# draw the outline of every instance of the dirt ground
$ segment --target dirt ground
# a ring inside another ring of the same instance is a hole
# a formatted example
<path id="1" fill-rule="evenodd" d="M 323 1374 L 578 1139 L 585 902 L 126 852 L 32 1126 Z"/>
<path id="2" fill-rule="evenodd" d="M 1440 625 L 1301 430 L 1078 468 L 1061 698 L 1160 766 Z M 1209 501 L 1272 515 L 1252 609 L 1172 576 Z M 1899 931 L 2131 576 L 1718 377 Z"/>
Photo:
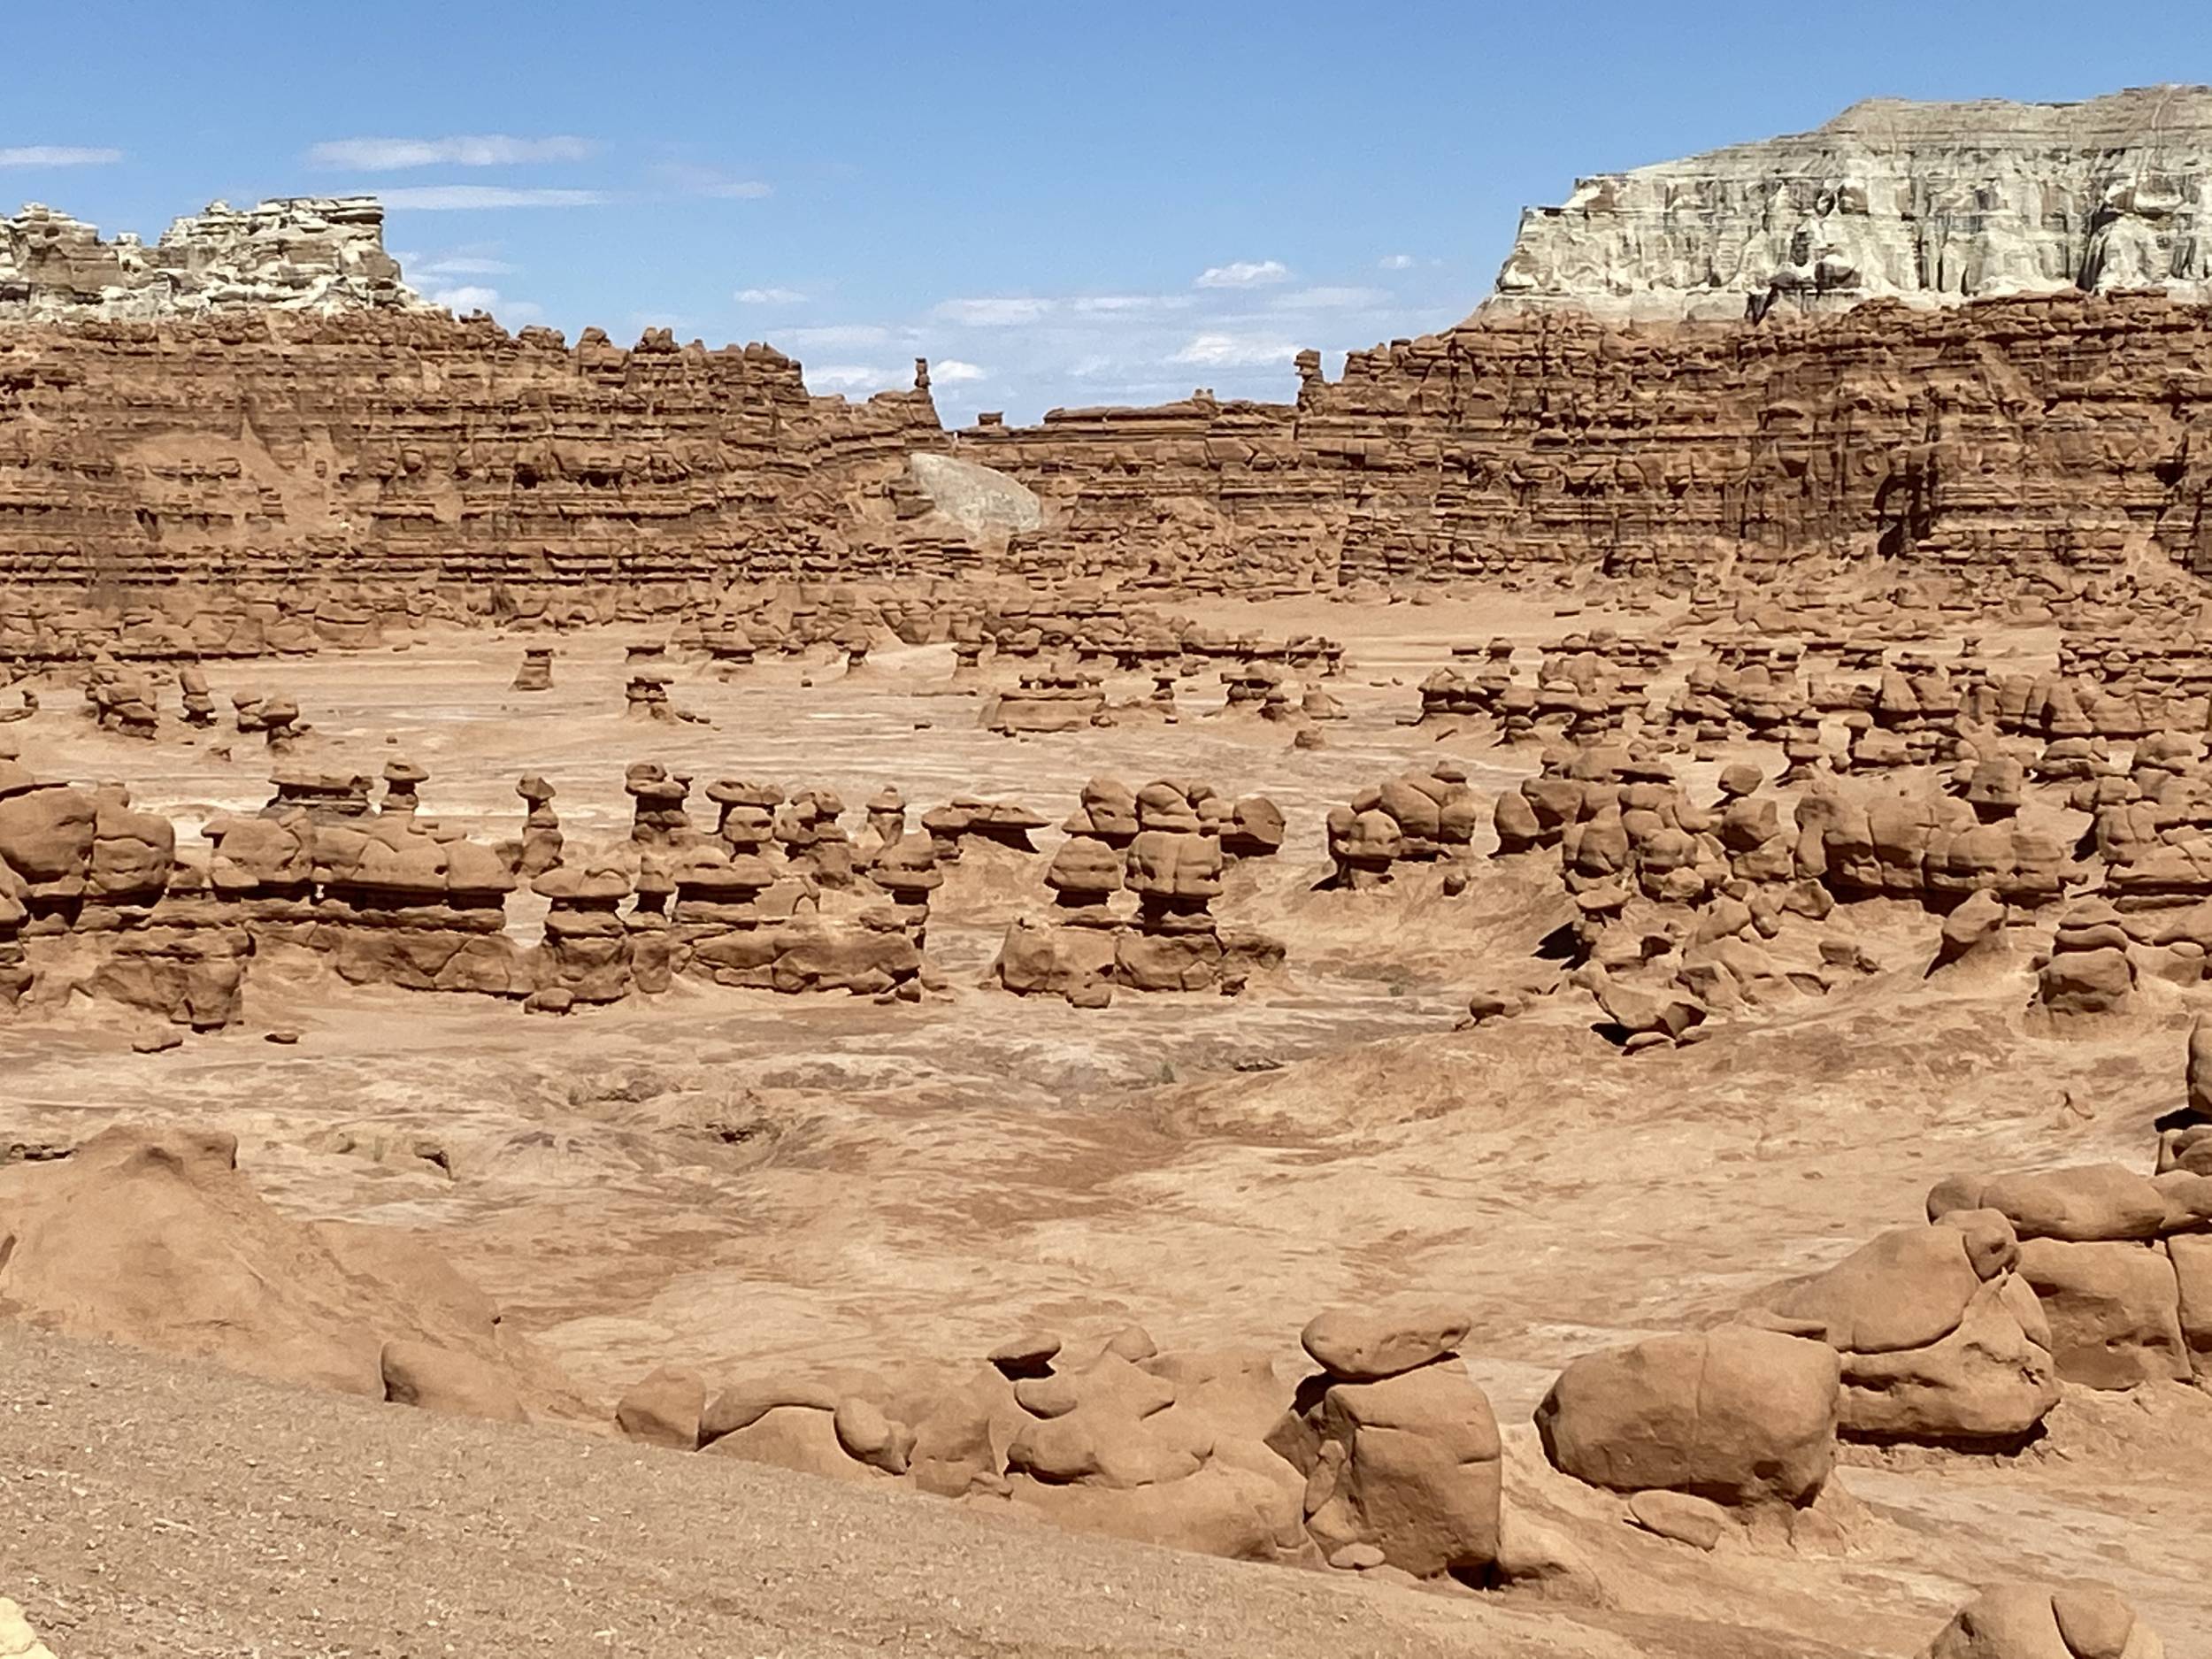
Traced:
<path id="1" fill-rule="evenodd" d="M 1415 760 L 1460 758 L 1486 796 L 1535 764 L 1414 730 L 1418 680 L 1458 643 L 1657 623 L 1502 599 L 1421 605 L 1221 606 L 1212 623 L 1345 639 L 1344 719 L 1312 750 L 1192 687 L 1179 720 L 1018 741 L 980 731 L 944 647 L 881 649 L 853 683 L 833 664 L 768 664 L 731 685 L 685 669 L 672 693 L 713 724 L 659 726 L 620 718 L 622 629 L 559 638 L 553 693 L 508 691 L 522 638 L 445 632 L 395 649 L 217 668 L 216 691 L 282 690 L 316 728 L 293 764 L 371 772 L 396 753 L 428 768 L 423 812 L 489 837 L 517 833 L 516 777 L 543 772 L 572 841 L 626 833 L 625 763 L 838 787 L 850 807 L 891 782 L 918 809 L 961 794 L 1020 800 L 1058 822 L 1087 776 L 1187 776 L 1276 799 L 1291 824 L 1279 857 L 1235 871 L 1217 915 L 1282 936 L 1288 964 L 1236 998 L 1123 995 L 1101 1011 L 1006 995 L 980 983 L 1008 919 L 1043 902 L 1044 853 L 956 871 L 933 907 L 929 947 L 950 988 L 917 1006 L 688 987 L 558 1020 L 488 1000 L 351 989 L 296 964 L 256 966 L 243 1028 L 141 1056 L 131 1019 L 92 1004 L 1 1027 L 0 1141 L 66 1146 L 109 1121 L 185 1120 L 237 1133 L 242 1168 L 287 1211 L 419 1229 L 591 1387 L 609 1396 L 664 1362 L 710 1374 L 972 1357 L 1027 1325 L 1097 1334 L 1138 1321 L 1165 1348 L 1252 1343 L 1294 1356 L 1299 1327 L 1323 1307 L 1417 1291 L 1473 1308 L 1468 1363 L 1528 1461 L 1530 1412 L 1563 1363 L 1593 1347 L 1703 1322 L 1919 1213 L 1926 1189 L 1948 1171 L 2108 1159 L 2147 1167 L 2154 1117 L 2177 1104 L 2189 1004 L 2173 987 L 2149 987 L 2143 1017 L 2076 1041 L 2030 1030 L 2025 971 L 1955 990 L 1923 982 L 1935 923 L 1878 904 L 1852 918 L 1883 971 L 1675 1049 L 1625 1056 L 1594 1033 L 1591 1000 L 1569 991 L 1515 1020 L 1455 1032 L 1468 991 L 1519 971 L 1562 915 L 1559 893 L 1486 864 L 1467 892 L 1321 893 L 1325 809 Z M 0 1578 L 63 1655 L 547 1653 L 1061 1653 L 1911 1654 L 1979 1582 L 2041 1574 L 2113 1579 L 2180 1655 L 2212 1647 L 2212 1401 L 2186 1389 L 2117 1398 L 2070 1390 L 2045 1444 L 2011 1459 L 1867 1457 L 1838 1477 L 1851 1520 L 1838 1548 L 1713 1557 L 1693 1584 L 1665 1556 L 1623 1557 L 1609 1611 L 1389 1591 L 1019 1529 L 935 1505 L 555 1434 L 420 1421 L 0 1328 L 9 1472 L 36 1488 L 0 1526 Z M 97 733 L 57 683 L 35 719 L 0 729 L 42 775 L 129 782 L 136 803 L 187 822 L 266 800 L 267 758 L 248 738 L 142 745 Z M 506 1641 L 479 1584 L 495 1571 L 527 1588 Z"/>

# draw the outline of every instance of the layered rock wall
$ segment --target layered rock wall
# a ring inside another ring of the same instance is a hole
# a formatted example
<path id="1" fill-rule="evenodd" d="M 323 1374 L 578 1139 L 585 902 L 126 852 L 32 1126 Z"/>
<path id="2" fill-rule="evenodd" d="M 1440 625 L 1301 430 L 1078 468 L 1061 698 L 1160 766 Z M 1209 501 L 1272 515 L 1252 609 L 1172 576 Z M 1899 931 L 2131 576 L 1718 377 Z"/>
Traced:
<path id="1" fill-rule="evenodd" d="M 1151 409 L 1055 411 L 1037 427 L 978 426 L 959 434 L 958 453 L 1015 475 L 1047 503 L 1046 528 L 1015 541 L 1014 557 L 1039 572 L 1118 573 L 1165 582 L 1258 586 L 1542 572 L 1755 580 L 1832 573 L 1951 574 L 1978 593 L 2086 572 L 2212 571 L 2212 310 L 2154 295 L 2070 295 L 1926 311 L 1878 301 L 1836 317 L 1769 318 L 1762 325 L 1622 325 L 1567 311 L 1486 313 L 1448 333 L 1351 354 L 1340 381 L 1325 381 L 1310 353 L 1295 405 L 1191 400 Z"/>
<path id="2" fill-rule="evenodd" d="M 798 364 L 767 347 L 680 348 L 661 329 L 626 351 L 591 329 L 572 347 L 543 327 L 511 337 L 488 319 L 394 308 L 331 318 L 262 310 L 156 323 L 94 322 L 0 329 L 0 587 L 127 595 L 180 586 L 226 589 L 518 585 L 532 588 L 728 581 L 748 576 L 892 574 L 920 566 L 940 574 L 962 568 L 966 543 L 902 528 L 930 504 L 911 480 L 908 457 L 945 442 L 926 391 L 881 395 L 863 404 L 808 396 Z"/>
<path id="3" fill-rule="evenodd" d="M 2212 87 L 2139 88 L 2076 104 L 1862 102 L 1815 131 L 1580 180 L 1565 204 L 1527 210 L 1489 306 L 1566 307 L 1622 318 L 1736 319 L 1773 305 L 1834 311 L 1878 296 L 1934 304 L 1981 296 L 2166 288 L 2189 298 L 2212 296 Z"/>

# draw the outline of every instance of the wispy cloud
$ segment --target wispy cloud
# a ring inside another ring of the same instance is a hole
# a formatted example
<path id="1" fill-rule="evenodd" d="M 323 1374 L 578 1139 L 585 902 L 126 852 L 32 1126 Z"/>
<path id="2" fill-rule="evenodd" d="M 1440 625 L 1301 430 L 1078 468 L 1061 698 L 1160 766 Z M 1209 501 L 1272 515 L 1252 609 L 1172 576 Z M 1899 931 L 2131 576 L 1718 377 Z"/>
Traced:
<path id="1" fill-rule="evenodd" d="M 435 279 L 515 274 L 518 268 L 511 264 L 494 258 L 472 256 L 449 256 L 419 261 L 403 255 L 398 255 L 411 276 Z"/>
<path id="2" fill-rule="evenodd" d="M 875 325 L 833 325 L 795 328 L 782 332 L 780 342 L 803 349 L 815 346 L 847 348 L 879 345 L 888 342 L 892 335 L 887 328 Z"/>
<path id="3" fill-rule="evenodd" d="M 1277 308 L 1290 310 L 1368 310 L 1386 304 L 1392 297 L 1386 290 L 1370 287 L 1345 286 L 1318 286 L 1277 296 L 1271 303 Z"/>
<path id="4" fill-rule="evenodd" d="M 989 371 L 974 364 L 956 358 L 949 358 L 931 364 L 930 372 L 933 382 L 954 384 L 983 380 L 990 378 Z"/>
<path id="5" fill-rule="evenodd" d="M 117 164 L 124 158 L 125 151 L 116 148 L 34 145 L 0 148 L 0 168 L 51 168 Z"/>
<path id="6" fill-rule="evenodd" d="M 898 383 L 898 376 L 892 372 L 865 365 L 829 365 L 805 368 L 803 377 L 810 388 L 840 391 L 865 388 L 879 389 L 891 388 Z"/>
<path id="7" fill-rule="evenodd" d="M 528 188 L 465 185 L 438 185 L 388 188 L 376 193 L 386 206 L 422 211 L 453 211 L 580 207 L 603 204 L 609 198 L 603 192 L 589 189 L 556 188 Z"/>
<path id="8" fill-rule="evenodd" d="M 1029 296 L 994 296 L 949 300 L 937 305 L 933 313 L 939 320 L 963 326 L 997 327 L 1028 326 L 1042 320 L 1054 311 L 1054 301 Z"/>
<path id="9" fill-rule="evenodd" d="M 1217 367 L 1252 367 L 1288 361 L 1294 357 L 1299 348 L 1293 343 L 1266 337 L 1217 332 L 1198 334 L 1168 360 L 1173 363 Z"/>
<path id="10" fill-rule="evenodd" d="M 805 303 L 809 296 L 798 290 L 780 287 L 757 287 L 738 289 L 733 296 L 737 303 L 747 304 L 796 304 Z"/>
<path id="11" fill-rule="evenodd" d="M 432 290 L 426 296 L 430 302 L 462 316 L 479 311 L 493 314 L 508 322 L 522 323 L 538 320 L 543 314 L 542 308 L 532 302 L 505 298 L 496 288 L 477 285 L 464 285 Z"/>
<path id="12" fill-rule="evenodd" d="M 1402 271 L 1413 268 L 1417 264 L 1413 255 L 1406 253 L 1395 253 L 1383 257 L 1378 262 L 1378 268 L 1388 271 Z"/>
<path id="13" fill-rule="evenodd" d="M 1262 261 L 1239 261 L 1207 268 L 1195 280 L 1195 286 L 1207 288 L 1245 288 L 1271 285 L 1286 280 L 1290 274 L 1288 268 L 1279 261 L 1270 259 Z"/>
<path id="14" fill-rule="evenodd" d="M 773 185 L 757 179 L 737 176 L 717 167 L 686 162 L 664 162 L 656 165 L 652 170 L 655 176 L 668 188 L 687 194 L 725 199 L 759 199 L 773 195 Z"/>
<path id="15" fill-rule="evenodd" d="M 427 296 L 431 303 L 460 313 L 480 310 L 488 311 L 500 301 L 497 288 L 486 286 L 463 285 L 432 291 Z"/>
<path id="16" fill-rule="evenodd" d="M 1188 309 L 1194 301 L 1188 295 L 1125 294 L 1081 296 L 1070 301 L 1070 309 L 1079 313 L 1094 316 L 1141 316 L 1147 313 Z"/>
<path id="17" fill-rule="evenodd" d="M 419 138 L 363 137 L 316 142 L 305 154 L 308 165 L 326 169 L 381 172 L 446 165 L 472 167 L 518 165 L 583 160 L 595 152 L 593 142 L 568 134 L 528 139 L 503 134 Z"/>

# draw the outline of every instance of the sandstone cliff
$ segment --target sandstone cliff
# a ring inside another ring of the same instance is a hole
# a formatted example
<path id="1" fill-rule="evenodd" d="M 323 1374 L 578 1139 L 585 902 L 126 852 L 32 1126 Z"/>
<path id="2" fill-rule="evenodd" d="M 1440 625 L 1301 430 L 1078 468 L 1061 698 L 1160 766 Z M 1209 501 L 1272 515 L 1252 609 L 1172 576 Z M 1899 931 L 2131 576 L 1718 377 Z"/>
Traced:
<path id="1" fill-rule="evenodd" d="M 1982 296 L 2162 287 L 2187 296 L 2212 297 L 2212 87 L 2157 87 L 2062 104 L 1865 101 L 1811 132 L 1580 180 L 1567 204 L 1527 211 L 1487 306 L 1568 306 L 1616 317 L 1737 319 L 1772 304 L 1833 311 L 1882 296 L 1929 304 Z"/>
<path id="2" fill-rule="evenodd" d="M 94 227 L 35 203 L 0 222 L 0 322 L 153 319 L 242 309 L 273 309 L 326 313 L 421 306 L 382 244 L 383 208 L 373 197 L 278 199 L 241 211 L 218 201 L 201 214 L 179 218 L 150 248 L 128 232 L 104 242 Z"/>
<path id="3" fill-rule="evenodd" d="M 910 456 L 945 443 L 926 391 L 880 395 L 862 404 L 807 394 L 798 364 L 767 347 L 680 348 L 663 328 L 626 351 L 590 329 L 572 346 L 546 327 L 511 336 L 487 319 L 457 320 L 442 311 L 383 309 L 331 318 L 256 310 L 165 323 L 96 322 L 0 330 L 0 585 L 126 595 L 168 587 L 567 586 L 728 581 L 752 575 L 886 574 L 918 557 L 949 569 L 962 555 L 905 527 L 930 505 L 910 478 Z"/>
<path id="4" fill-rule="evenodd" d="M 1770 319 L 1762 326 L 1624 326 L 1568 311 L 1487 312 L 1446 334 L 1352 353 L 1340 382 L 1326 382 L 1309 352 L 1298 403 L 1218 403 L 1204 396 L 1148 410 L 1056 410 L 1033 428 L 982 426 L 959 434 L 957 453 L 1015 475 L 1046 502 L 1048 526 L 1014 547 L 1033 570 L 1235 586 L 1305 585 L 1351 580 L 1592 572 L 1669 580 L 1952 576 L 1979 595 L 2093 572 L 2212 575 L 2212 309 L 2147 295 L 2076 295 L 1924 311 L 1886 301 L 1832 317 Z"/>

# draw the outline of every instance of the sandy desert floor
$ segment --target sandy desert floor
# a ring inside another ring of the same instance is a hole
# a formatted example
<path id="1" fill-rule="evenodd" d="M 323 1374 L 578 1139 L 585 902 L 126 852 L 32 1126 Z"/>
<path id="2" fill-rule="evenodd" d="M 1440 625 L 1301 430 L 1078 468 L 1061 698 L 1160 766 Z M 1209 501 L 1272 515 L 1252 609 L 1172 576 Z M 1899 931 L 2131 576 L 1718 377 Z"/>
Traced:
<path id="1" fill-rule="evenodd" d="M 853 806 L 888 782 L 921 807 L 964 793 L 1064 815 L 1087 777 L 1193 776 L 1277 800 L 1291 826 L 1279 858 L 1237 868 L 1216 914 L 1282 936 L 1289 962 L 1237 997 L 1125 995 L 1094 1011 L 981 985 L 1007 920 L 1041 903 L 1045 856 L 962 864 L 935 898 L 929 949 L 949 987 L 916 1006 L 687 987 L 557 1020 L 470 998 L 345 988 L 317 971 L 255 969 L 243 1027 L 138 1055 L 130 1018 L 93 1005 L 1 1027 L 0 1144 L 67 1146 L 108 1121 L 187 1120 L 235 1131 L 244 1169 L 287 1211 L 420 1229 L 594 1389 L 610 1395 L 664 1362 L 712 1375 L 972 1357 L 1021 1326 L 1102 1334 L 1135 1320 L 1163 1345 L 1295 1347 L 1316 1310 L 1409 1291 L 1449 1294 L 1477 1312 L 1467 1362 L 1508 1425 L 1516 1479 L 1571 1506 L 1536 1453 L 1528 1415 L 1562 1363 L 1593 1347 L 1709 1320 L 1919 1212 L 1926 1188 L 1949 1170 L 2147 1157 L 2154 1118 L 2178 1102 L 2187 1009 L 2171 987 L 2150 987 L 2147 1014 L 2085 1041 L 2037 1035 L 2024 1020 L 2026 974 L 1954 990 L 1923 984 L 1933 924 L 1864 906 L 1863 939 L 1884 971 L 1682 1048 L 1626 1057 L 1593 1033 L 1590 999 L 1565 994 L 1511 1021 L 1453 1030 L 1470 989 L 1522 973 L 1565 910 L 1563 891 L 1487 868 L 1457 897 L 1417 880 L 1382 893 L 1324 892 L 1323 813 L 1365 782 L 1448 752 L 1487 796 L 1533 768 L 1534 756 L 1458 748 L 1402 724 L 1451 644 L 1655 622 L 1499 601 L 1223 607 L 1209 622 L 1344 639 L 1343 720 L 1312 750 L 1192 687 L 1179 721 L 1017 741 L 980 731 L 943 646 L 877 651 L 864 679 L 772 663 L 729 685 L 686 670 L 671 690 L 711 725 L 644 726 L 620 718 L 623 629 L 561 637 L 552 693 L 509 691 L 521 637 L 439 633 L 403 648 L 219 667 L 216 692 L 282 689 L 315 727 L 293 764 L 372 772 L 396 753 L 428 768 L 424 813 L 487 835 L 514 833 L 521 772 L 547 775 L 572 841 L 625 834 L 624 764 L 836 787 Z M 2070 1388 L 2045 1442 L 2009 1459 L 1857 1455 L 1839 1478 L 1832 1543 L 1746 1547 L 1681 1579 L 1671 1544 L 1621 1529 L 1605 1611 L 1385 1590 L 1030 1532 L 773 1475 L 591 1444 L 592 1477 L 572 1489 L 548 1472 L 587 1443 L 442 1423 L 402 1448 L 373 1409 L 288 1407 L 256 1385 L 7 1334 L 8 1431 L 75 1499 L 8 1528 L 8 1574 L 78 1619 L 66 1655 L 134 1652 L 159 1581 L 276 1570 L 209 1537 L 240 1504 L 278 1503 L 258 1475 L 230 1492 L 222 1476 L 266 1412 L 326 1542 L 367 1505 L 361 1458 L 513 1532 L 429 1521 L 406 1542 L 340 1541 L 326 1632 L 240 1628 L 167 1652 L 423 1653 L 436 1596 L 382 1603 L 368 1582 L 428 1550 L 533 1561 L 547 1604 L 512 1650 L 655 1652 L 1305 1653 L 1355 1652 L 1908 1654 L 1987 1578 L 2092 1574 L 2117 1583 L 2179 1655 L 2212 1648 L 2212 1399 L 2183 1387 L 2108 1397 Z M 248 740 L 142 744 L 97 733 L 58 684 L 36 718 L 0 730 L 42 775 L 128 782 L 135 802 L 188 822 L 266 800 L 267 757 Z M 606 1459 L 649 1469 L 650 1491 L 567 1571 L 534 1531 L 611 1511 Z M 151 1532 L 133 1469 L 152 1460 L 177 1471 L 175 1528 Z M 104 1525 L 134 1541 L 129 1565 L 87 1574 L 83 1540 Z M 808 1573 L 851 1622 L 801 1630 Z M 85 1391 L 96 1377 L 129 1421 L 96 1437 Z M 802 1524 L 849 1541 L 795 1563 Z M 883 1532 L 843 1509 L 884 1502 Z"/>

